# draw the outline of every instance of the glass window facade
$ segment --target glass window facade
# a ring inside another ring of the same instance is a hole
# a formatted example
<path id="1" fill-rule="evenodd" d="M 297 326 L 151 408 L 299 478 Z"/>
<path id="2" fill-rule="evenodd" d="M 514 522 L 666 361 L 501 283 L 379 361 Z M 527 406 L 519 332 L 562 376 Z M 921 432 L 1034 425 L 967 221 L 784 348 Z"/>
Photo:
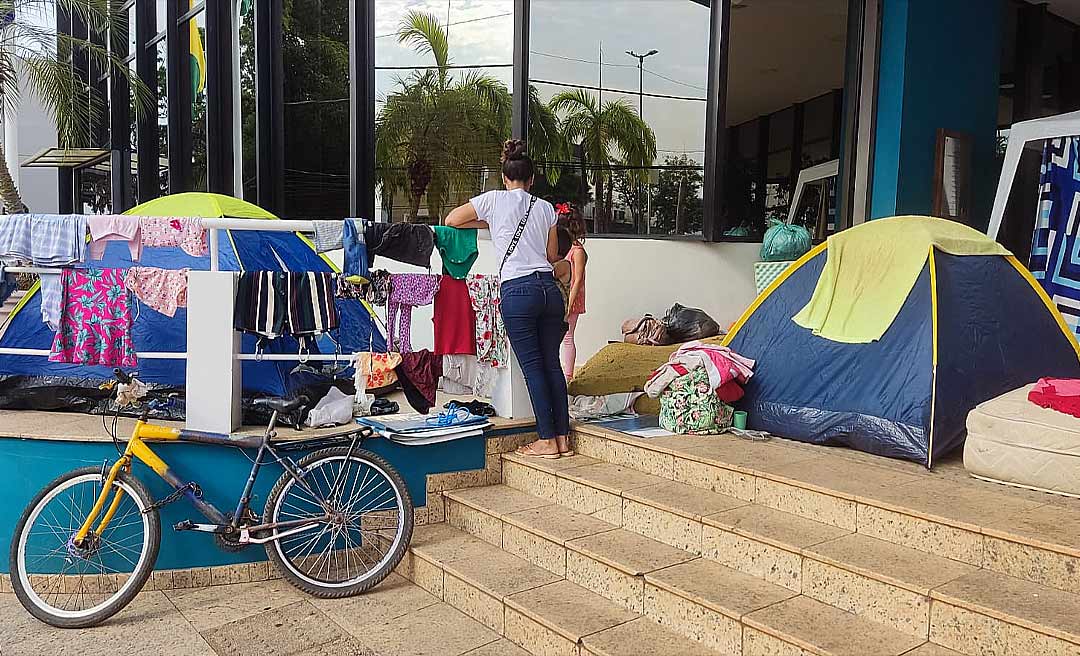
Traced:
<path id="1" fill-rule="evenodd" d="M 582 207 L 591 232 L 645 235 L 702 234 L 702 195 L 710 9 L 693 0 L 636 0 L 631 11 L 613 11 L 607 0 L 533 0 L 531 4 L 529 77 L 536 96 L 535 111 L 560 136 L 548 159 L 551 163 L 539 192 L 557 202 L 571 201 Z M 536 133 L 537 118 L 530 114 L 530 131 Z M 533 151 L 545 144 L 532 140 Z"/>
<path id="2" fill-rule="evenodd" d="M 552 201 L 576 203 L 592 233 L 630 236 L 759 239 L 770 215 L 785 215 L 799 170 L 838 157 L 848 2 L 799 3 L 783 9 L 772 3 L 737 3 L 725 28 L 709 0 L 633 0 L 633 11 L 612 11 L 612 0 L 527 0 L 528 14 L 515 14 L 516 0 L 374 0 L 269 0 L 221 5 L 193 0 L 133 0 L 124 6 L 131 21 L 146 15 L 154 25 L 122 35 L 135 51 L 130 63 L 157 92 L 157 117 L 133 122 L 131 149 L 156 141 L 155 163 L 138 156 L 143 201 L 154 192 L 147 167 L 153 167 L 159 193 L 210 190 L 261 201 L 284 218 L 341 218 L 350 215 L 362 183 L 375 186 L 375 219 L 433 223 L 475 194 L 500 186 L 500 143 L 511 135 L 516 107 L 527 107 L 526 134 L 538 171 L 534 192 Z M 713 43 L 728 38 L 727 88 L 710 90 Z M 707 152 L 710 98 L 725 120 L 716 159 Z M 374 103 L 374 120 L 351 106 L 354 96 Z M 529 48 L 516 49 L 514 31 L 527 32 Z M 208 33 L 228 40 L 232 50 L 207 43 Z M 373 57 L 357 39 L 374 34 Z M 374 75 L 374 98 L 369 93 L 364 75 Z M 375 170 L 360 150 L 374 150 Z"/>
<path id="3" fill-rule="evenodd" d="M 513 52 L 513 0 L 453 0 L 440 4 L 416 0 L 400 3 L 375 5 L 376 167 L 378 202 L 383 220 L 436 223 L 453 208 L 481 192 L 501 185 L 498 169 L 502 141 L 510 137 Z"/>
<path id="4" fill-rule="evenodd" d="M 285 164 L 283 216 L 301 218 L 343 218 L 349 214 L 349 119 L 349 0 L 295 0 L 285 3 L 283 26 Z"/>

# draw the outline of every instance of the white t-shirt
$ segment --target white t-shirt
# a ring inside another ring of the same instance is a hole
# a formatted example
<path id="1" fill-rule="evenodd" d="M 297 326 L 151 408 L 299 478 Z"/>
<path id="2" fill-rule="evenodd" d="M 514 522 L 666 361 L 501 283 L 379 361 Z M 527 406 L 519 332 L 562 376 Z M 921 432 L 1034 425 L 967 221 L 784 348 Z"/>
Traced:
<path id="1" fill-rule="evenodd" d="M 557 216 L 553 206 L 548 201 L 538 198 L 533 206 L 525 227 L 514 251 L 507 260 L 500 279 L 507 281 L 537 272 L 552 272 L 552 267 L 547 258 L 548 231 L 557 224 Z M 509 190 L 492 190 L 470 200 L 479 219 L 487 222 L 490 228 L 497 263 L 501 263 L 517 229 L 528 208 L 532 196 L 523 189 Z"/>

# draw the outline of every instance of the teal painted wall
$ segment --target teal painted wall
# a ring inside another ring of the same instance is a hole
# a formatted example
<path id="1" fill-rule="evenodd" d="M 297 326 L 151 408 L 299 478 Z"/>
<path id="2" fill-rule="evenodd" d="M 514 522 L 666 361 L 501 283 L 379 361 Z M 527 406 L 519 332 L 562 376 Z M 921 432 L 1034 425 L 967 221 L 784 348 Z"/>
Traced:
<path id="1" fill-rule="evenodd" d="M 929 215 L 933 201 L 933 172 L 937 129 L 942 128 L 971 134 L 973 141 L 973 222 L 977 227 L 986 225 L 998 172 L 994 154 L 996 138 L 1003 0 L 883 0 L 876 134 L 871 213 L 872 218 L 908 214 Z"/>
<path id="2" fill-rule="evenodd" d="M 63 472 L 90 465 L 100 466 L 104 460 L 115 461 L 118 454 L 111 443 L 72 442 L 0 438 L 0 480 L 4 481 L 5 493 L 0 501 L 0 543 L 7 552 L 15 526 L 24 509 L 41 488 Z M 224 512 L 232 512 L 249 473 L 254 452 L 216 446 L 178 443 L 158 443 L 150 445 L 184 481 L 197 480 L 204 492 L 204 498 Z M 428 474 L 484 468 L 486 458 L 486 446 L 484 437 L 474 437 L 445 443 L 420 446 L 403 446 L 380 438 L 367 441 L 364 447 L 383 456 L 396 467 L 405 479 L 415 506 L 426 504 L 426 478 Z M 205 521 L 186 501 L 180 500 L 161 509 L 163 536 L 156 570 L 219 565 L 266 560 L 265 548 L 253 546 L 238 554 L 224 553 L 217 548 L 209 534 L 173 531 L 171 527 L 181 520 Z M 253 508 L 260 514 L 268 493 L 282 471 L 278 465 L 265 465 L 261 471 L 254 492 Z M 156 500 L 166 496 L 172 489 L 143 465 L 137 462 L 134 472 L 147 485 Z M 0 564 L 0 572 L 9 572 L 9 560 L 5 557 Z M 297 460 L 304 454 L 292 454 Z"/>

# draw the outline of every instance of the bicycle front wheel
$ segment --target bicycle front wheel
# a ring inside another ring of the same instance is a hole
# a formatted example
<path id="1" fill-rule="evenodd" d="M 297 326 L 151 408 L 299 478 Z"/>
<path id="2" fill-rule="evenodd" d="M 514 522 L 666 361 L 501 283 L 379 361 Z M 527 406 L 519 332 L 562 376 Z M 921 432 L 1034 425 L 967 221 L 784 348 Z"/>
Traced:
<path id="1" fill-rule="evenodd" d="M 297 462 L 303 477 L 303 485 L 286 473 L 278 481 L 268 498 L 264 513 L 264 523 L 287 523 L 274 531 L 282 537 L 266 544 L 268 556 L 289 582 L 304 591 L 317 597 L 336 598 L 359 594 L 378 584 L 397 566 L 409 545 L 413 528 L 413 508 L 406 486 L 399 473 L 379 455 L 363 450 L 354 450 L 350 456 L 348 447 L 335 447 L 314 452 Z"/>
<path id="2" fill-rule="evenodd" d="M 100 468 L 88 467 L 66 473 L 51 482 L 31 501 L 16 526 L 10 550 L 10 571 L 13 590 L 24 607 L 39 620 L 60 628 L 82 628 L 99 624 L 126 606 L 139 592 L 152 572 L 160 544 L 161 532 L 158 514 L 152 507 L 152 497 L 141 482 L 123 471 L 118 475 L 91 533 L 79 545 L 73 538 L 91 511 L 101 492 L 106 479 Z M 115 501 L 115 509 L 108 524 L 98 533 L 98 526 Z"/>

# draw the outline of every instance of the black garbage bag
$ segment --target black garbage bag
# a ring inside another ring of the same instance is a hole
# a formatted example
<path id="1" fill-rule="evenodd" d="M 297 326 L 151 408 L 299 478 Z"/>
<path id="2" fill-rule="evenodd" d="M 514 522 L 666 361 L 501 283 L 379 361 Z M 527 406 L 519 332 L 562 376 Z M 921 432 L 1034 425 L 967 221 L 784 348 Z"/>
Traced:
<path id="1" fill-rule="evenodd" d="M 718 323 L 702 310 L 694 308 L 689 308 L 677 303 L 675 303 L 662 320 L 666 327 L 669 343 L 680 343 L 713 337 L 721 334 L 721 329 Z"/>

